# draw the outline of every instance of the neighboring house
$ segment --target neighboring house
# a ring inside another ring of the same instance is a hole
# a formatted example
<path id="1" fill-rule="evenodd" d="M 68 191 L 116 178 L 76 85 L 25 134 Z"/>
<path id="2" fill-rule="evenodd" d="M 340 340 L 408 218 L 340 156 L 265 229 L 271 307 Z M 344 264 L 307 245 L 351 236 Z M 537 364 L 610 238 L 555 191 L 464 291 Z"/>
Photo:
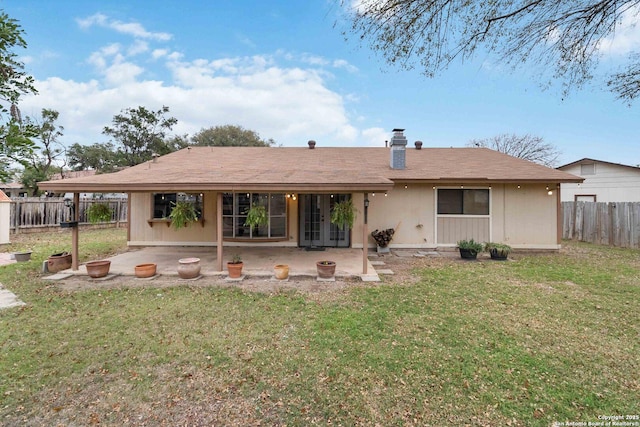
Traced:
<path id="1" fill-rule="evenodd" d="M 3 191 L 9 198 L 26 197 L 28 194 L 28 192 L 21 183 L 15 182 L 8 183 L 4 183 L 0 182 L 0 191 Z"/>
<path id="2" fill-rule="evenodd" d="M 565 183 L 561 184 L 562 201 L 618 202 L 640 202 L 640 167 L 620 164 L 587 158 L 576 161 L 559 167 L 556 169 L 584 178 L 583 183 Z"/>
<path id="3" fill-rule="evenodd" d="M 421 148 L 421 143 L 409 149 L 402 130 L 394 130 L 390 148 L 356 147 L 300 147 L 190 147 L 115 173 L 40 183 L 40 188 L 62 192 L 126 192 L 129 196 L 128 244 L 132 246 L 175 245 L 223 246 L 259 245 L 263 246 L 376 247 L 368 232 L 377 229 L 396 228 L 391 244 L 391 248 L 454 248 L 458 240 L 473 238 L 481 242 L 491 241 L 507 243 L 515 248 L 557 250 L 560 246 L 561 232 L 559 187 L 561 183 L 582 182 L 580 177 L 484 148 Z M 175 231 L 167 218 L 175 200 L 190 200 L 202 214 L 200 223 Z M 352 230 L 340 230 L 329 222 L 334 202 L 351 197 L 357 210 L 356 220 Z M 270 221 L 268 226 L 256 231 L 243 225 L 250 204 L 263 203 L 267 208 Z"/>

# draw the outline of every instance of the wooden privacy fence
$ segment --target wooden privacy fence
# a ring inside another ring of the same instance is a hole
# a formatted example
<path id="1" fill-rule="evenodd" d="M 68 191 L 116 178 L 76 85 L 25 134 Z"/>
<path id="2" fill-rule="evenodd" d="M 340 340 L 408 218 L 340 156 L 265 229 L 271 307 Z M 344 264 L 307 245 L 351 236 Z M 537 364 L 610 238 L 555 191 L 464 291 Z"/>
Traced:
<path id="1" fill-rule="evenodd" d="M 609 203 L 589 202 L 562 202 L 563 220 L 563 238 L 620 247 L 635 248 L 640 248 L 640 203 L 622 202 Z"/>
<path id="2" fill-rule="evenodd" d="M 59 227 L 60 223 L 71 220 L 71 209 L 66 207 L 63 198 L 41 198 L 34 197 L 30 198 L 15 198 L 11 204 L 10 219 L 10 227 L 13 233 L 37 231 L 55 227 Z M 110 198 L 106 199 L 80 199 L 79 208 L 79 224 L 90 224 L 87 218 L 86 211 L 93 203 L 104 203 L 108 204 L 112 212 L 111 220 L 106 222 L 98 223 L 104 225 L 112 225 L 118 227 L 127 222 L 127 218 L 128 214 L 127 209 L 128 206 L 126 198 Z"/>

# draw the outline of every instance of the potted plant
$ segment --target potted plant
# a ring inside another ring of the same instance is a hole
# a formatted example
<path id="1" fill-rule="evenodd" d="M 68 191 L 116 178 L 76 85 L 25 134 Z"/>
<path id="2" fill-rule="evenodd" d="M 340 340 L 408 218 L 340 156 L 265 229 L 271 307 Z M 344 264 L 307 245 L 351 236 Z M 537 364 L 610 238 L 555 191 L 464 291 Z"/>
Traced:
<path id="1" fill-rule="evenodd" d="M 331 212 L 331 217 L 330 219 L 331 223 L 335 225 L 342 230 L 346 227 L 349 229 L 353 228 L 354 221 L 355 217 L 355 210 L 351 199 L 346 200 L 335 203 Z"/>
<path id="2" fill-rule="evenodd" d="M 251 228 L 267 226 L 269 221 L 268 213 L 265 206 L 258 204 L 256 204 L 251 207 L 247 213 L 247 217 L 245 221 L 244 225 Z"/>
<path id="3" fill-rule="evenodd" d="M 489 252 L 491 259 L 498 260 L 507 260 L 508 256 L 512 249 L 509 245 L 498 243 L 489 242 L 485 244 L 485 251 Z"/>
<path id="4" fill-rule="evenodd" d="M 174 229 L 179 229 L 185 227 L 198 220 L 198 214 L 194 204 L 186 201 L 180 201 L 173 203 L 173 207 L 169 216 L 170 221 L 171 219 L 171 224 Z"/>
<path id="5" fill-rule="evenodd" d="M 91 223 L 106 222 L 110 221 L 112 217 L 113 212 L 107 203 L 93 203 L 86 211 L 87 218 Z"/>
<path id="6" fill-rule="evenodd" d="M 232 260 L 227 262 L 228 277 L 232 279 L 236 279 L 241 278 L 242 274 L 243 264 L 242 259 L 240 255 L 237 254 L 232 257 Z"/>
<path id="7" fill-rule="evenodd" d="M 316 263 L 317 268 L 317 272 L 318 278 L 327 279 L 333 278 L 335 274 L 336 264 L 337 263 L 333 261 L 323 260 Z"/>
<path id="8" fill-rule="evenodd" d="M 483 246 L 480 242 L 475 242 L 473 238 L 469 240 L 462 240 L 458 241 L 457 245 L 461 258 L 466 259 L 477 259 L 477 254 L 483 250 Z"/>
<path id="9" fill-rule="evenodd" d="M 393 237 L 395 231 L 392 227 L 391 229 L 381 230 L 377 229 L 370 233 L 376 242 L 379 253 L 383 252 L 384 253 L 389 252 L 388 246 Z"/>

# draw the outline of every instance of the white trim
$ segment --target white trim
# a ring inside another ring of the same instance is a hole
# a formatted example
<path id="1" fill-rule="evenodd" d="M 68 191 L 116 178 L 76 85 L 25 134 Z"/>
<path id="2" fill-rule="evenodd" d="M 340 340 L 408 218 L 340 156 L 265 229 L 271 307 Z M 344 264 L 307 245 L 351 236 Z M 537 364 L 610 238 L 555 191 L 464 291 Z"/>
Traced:
<path id="1" fill-rule="evenodd" d="M 433 187 L 434 197 L 434 238 L 436 246 L 447 246 L 449 245 L 438 245 L 438 218 L 461 218 L 465 219 L 478 218 L 489 218 L 489 241 L 493 241 L 493 199 L 492 185 L 490 184 L 485 187 L 481 186 L 435 186 Z M 474 215 L 452 214 L 438 214 L 438 189 L 459 189 L 463 190 L 468 189 L 474 190 L 475 189 L 488 190 L 489 194 L 489 215 Z"/>

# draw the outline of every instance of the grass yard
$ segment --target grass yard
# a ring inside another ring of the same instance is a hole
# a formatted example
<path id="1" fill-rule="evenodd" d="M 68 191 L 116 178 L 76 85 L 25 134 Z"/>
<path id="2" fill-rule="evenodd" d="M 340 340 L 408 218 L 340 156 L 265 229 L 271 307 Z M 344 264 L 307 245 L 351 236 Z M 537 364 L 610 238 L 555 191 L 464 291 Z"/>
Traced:
<path id="1" fill-rule="evenodd" d="M 514 255 L 511 262 L 467 262 L 446 258 L 393 259 L 392 268 L 401 274 L 386 277 L 382 284 L 355 284 L 344 291 L 316 293 L 306 292 L 252 293 L 212 286 L 188 286 L 108 289 L 67 292 L 41 279 L 40 265 L 49 254 L 71 249 L 69 235 L 58 233 L 16 236 L 6 251 L 34 248 L 33 261 L 0 267 L 0 281 L 29 305 L 0 311 L 0 424 L 5 425 L 296 425 L 406 425 L 550 426 L 555 422 L 597 422 L 601 416 L 640 415 L 640 251 L 570 243 L 557 255 Z M 99 230 L 80 233 L 83 262 L 125 249 L 125 230 Z"/>

